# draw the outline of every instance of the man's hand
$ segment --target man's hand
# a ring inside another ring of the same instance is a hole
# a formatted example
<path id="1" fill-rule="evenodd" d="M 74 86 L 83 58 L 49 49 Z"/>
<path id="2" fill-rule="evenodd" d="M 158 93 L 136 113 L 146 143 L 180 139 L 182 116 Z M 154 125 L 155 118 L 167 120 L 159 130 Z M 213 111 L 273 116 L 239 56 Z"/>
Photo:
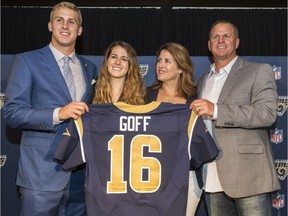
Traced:
<path id="1" fill-rule="evenodd" d="M 194 112 L 196 112 L 196 114 L 201 116 L 205 114 L 210 117 L 213 117 L 214 111 L 214 104 L 208 100 L 204 99 L 195 99 L 190 105 L 190 109 L 193 109 Z"/>
<path id="2" fill-rule="evenodd" d="M 72 118 L 76 120 L 77 119 L 84 114 L 84 113 L 89 111 L 89 109 L 86 103 L 82 102 L 76 102 L 74 101 L 61 108 L 60 109 L 58 115 L 60 121 L 63 121 L 67 119 Z"/>

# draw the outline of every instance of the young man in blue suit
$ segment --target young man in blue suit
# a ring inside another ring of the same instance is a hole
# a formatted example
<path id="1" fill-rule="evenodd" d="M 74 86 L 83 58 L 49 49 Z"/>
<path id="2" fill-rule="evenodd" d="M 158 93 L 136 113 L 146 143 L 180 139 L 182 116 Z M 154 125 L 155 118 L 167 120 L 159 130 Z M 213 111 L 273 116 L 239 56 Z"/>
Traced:
<path id="1" fill-rule="evenodd" d="M 51 12 L 48 28 L 52 35 L 50 44 L 41 49 L 16 55 L 5 94 L 4 116 L 9 127 L 23 129 L 20 147 L 20 156 L 16 184 L 20 186 L 22 198 L 22 208 L 21 212 L 23 216 L 41 216 L 70 215 L 76 216 L 85 214 L 84 185 L 84 175 L 82 169 L 72 172 L 64 172 L 61 165 L 54 162 L 52 157 L 58 141 L 67 125 L 68 119 L 76 119 L 89 110 L 87 104 L 91 99 L 93 88 L 93 84 L 97 74 L 96 66 L 91 62 L 75 53 L 76 38 L 82 34 L 82 18 L 80 10 L 73 4 L 69 2 L 61 2 L 55 6 Z M 72 72 L 73 99 L 66 83 L 64 72 Z M 63 57 L 70 57 L 68 65 L 64 63 Z"/>
<path id="2" fill-rule="evenodd" d="M 214 62 L 207 73 L 198 81 L 198 95 L 201 99 L 192 101 L 192 108 L 205 119 L 207 127 L 220 147 L 220 157 L 215 161 L 204 166 L 205 198 L 209 216 L 222 216 L 226 215 L 233 216 L 272 216 L 272 209 L 271 192 L 278 190 L 280 186 L 276 172 L 268 128 L 275 122 L 277 115 L 277 92 L 274 74 L 270 65 L 243 61 L 236 53 L 240 41 L 237 27 L 229 21 L 219 21 L 213 24 L 211 28 L 208 43 L 208 47 L 212 54 Z"/>

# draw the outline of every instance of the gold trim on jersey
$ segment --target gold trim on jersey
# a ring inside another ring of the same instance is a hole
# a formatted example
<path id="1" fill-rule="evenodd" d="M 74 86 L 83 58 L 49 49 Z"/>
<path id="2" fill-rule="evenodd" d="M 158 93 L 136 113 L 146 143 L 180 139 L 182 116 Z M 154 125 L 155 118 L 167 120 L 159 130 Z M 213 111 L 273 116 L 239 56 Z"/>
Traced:
<path id="1" fill-rule="evenodd" d="M 84 134 L 83 129 L 83 125 L 81 117 L 80 117 L 76 120 L 74 120 L 75 126 L 76 126 L 79 138 L 81 153 L 81 155 L 83 162 L 86 162 L 85 151 L 84 153 L 83 137 Z"/>
<path id="2" fill-rule="evenodd" d="M 133 113 L 137 113 L 144 114 L 153 110 L 157 108 L 161 103 L 162 102 L 159 102 L 153 101 L 145 105 L 133 105 L 127 104 L 123 102 L 117 102 L 113 104 L 119 109 L 126 112 Z"/>
<path id="3" fill-rule="evenodd" d="M 188 134 L 188 137 L 192 139 L 193 138 L 189 136 L 193 134 L 190 134 L 192 127 L 194 128 L 194 125 L 198 117 L 195 112 L 191 110 L 191 113 L 188 126 L 188 132 L 187 130 Z"/>
<path id="4" fill-rule="evenodd" d="M 68 136 L 70 137 L 71 135 L 67 127 L 65 131 L 63 134 L 63 135 Z"/>
<path id="5" fill-rule="evenodd" d="M 188 146 L 188 150 L 189 160 L 191 160 L 191 151 L 190 151 L 192 139 L 193 134 L 194 130 L 194 128 L 196 124 L 198 117 L 194 111 L 192 110 L 191 109 L 191 113 L 188 126 L 188 131 L 187 129 L 189 139 Z"/>
<path id="6" fill-rule="evenodd" d="M 83 138 L 83 125 L 81 117 L 79 117 L 76 121 L 75 119 L 75 123 L 77 126 L 78 133 L 81 138 Z"/>

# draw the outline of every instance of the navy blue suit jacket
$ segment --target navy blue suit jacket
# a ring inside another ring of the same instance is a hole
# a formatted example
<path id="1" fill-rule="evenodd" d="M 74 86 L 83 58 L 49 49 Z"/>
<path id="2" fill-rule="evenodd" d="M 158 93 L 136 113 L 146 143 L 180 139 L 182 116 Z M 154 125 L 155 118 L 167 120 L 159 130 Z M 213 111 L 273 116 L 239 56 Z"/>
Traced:
<path id="1" fill-rule="evenodd" d="M 23 129 L 20 147 L 20 156 L 17 177 L 17 185 L 32 189 L 46 191 L 61 191 L 66 185 L 70 177 L 70 172 L 64 172 L 61 165 L 53 161 L 52 156 L 57 143 L 67 125 L 66 121 L 56 126 L 53 123 L 53 112 L 55 108 L 64 106 L 72 101 L 66 84 L 59 67 L 49 47 L 45 46 L 44 48 L 23 53 L 16 55 L 7 86 L 5 94 L 5 104 L 3 110 L 8 127 Z M 78 55 L 77 56 L 81 63 L 83 73 L 86 84 L 86 89 L 81 101 L 89 103 L 92 96 L 93 87 L 90 82 L 97 77 L 97 68 L 93 63 Z"/>

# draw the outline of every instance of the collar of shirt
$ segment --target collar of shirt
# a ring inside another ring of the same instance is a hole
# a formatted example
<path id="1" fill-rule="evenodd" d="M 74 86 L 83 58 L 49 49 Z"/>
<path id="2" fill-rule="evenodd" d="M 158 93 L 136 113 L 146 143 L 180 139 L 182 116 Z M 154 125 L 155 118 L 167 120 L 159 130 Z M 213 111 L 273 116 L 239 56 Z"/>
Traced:
<path id="1" fill-rule="evenodd" d="M 61 59 L 66 56 L 58 50 L 57 50 L 50 42 L 49 47 L 51 50 L 57 62 L 60 63 L 58 62 L 62 63 Z M 76 63 L 78 59 L 77 58 L 75 53 L 75 49 L 69 56 L 72 60 L 73 63 Z"/>
<path id="2" fill-rule="evenodd" d="M 225 71 L 227 74 L 228 75 L 229 74 L 232 68 L 232 67 L 236 61 L 238 57 L 237 55 L 232 61 L 231 61 L 224 67 L 219 70 L 219 73 L 216 72 L 215 67 L 215 63 L 213 63 L 210 67 L 210 71 L 208 75 L 208 77 L 211 77 L 213 74 L 217 76 L 218 75 L 223 74 Z"/>

